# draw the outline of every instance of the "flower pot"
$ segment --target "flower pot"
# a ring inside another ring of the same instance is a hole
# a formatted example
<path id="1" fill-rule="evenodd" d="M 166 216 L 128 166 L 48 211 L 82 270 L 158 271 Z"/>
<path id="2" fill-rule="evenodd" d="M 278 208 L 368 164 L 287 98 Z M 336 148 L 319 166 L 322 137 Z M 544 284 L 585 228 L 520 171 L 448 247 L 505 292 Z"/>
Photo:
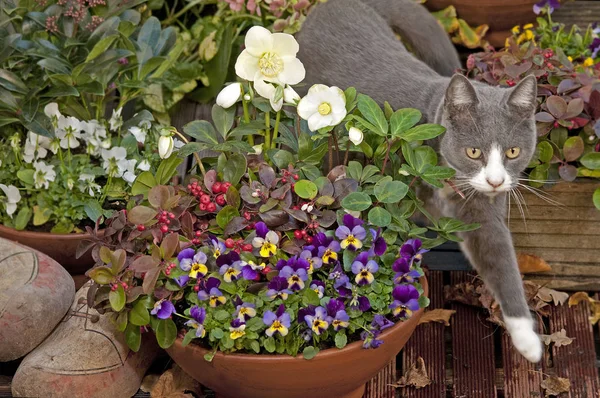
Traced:
<path id="1" fill-rule="evenodd" d="M 91 254 L 91 249 L 80 258 L 76 258 L 77 249 L 80 243 L 85 240 L 90 238 L 90 234 L 58 234 L 42 232 L 22 231 L 0 225 L 0 237 L 17 242 L 30 247 L 46 254 L 63 266 L 71 275 L 78 275 L 83 274 L 95 264 Z"/>
<path id="2" fill-rule="evenodd" d="M 503 47 L 507 37 L 511 36 L 511 28 L 517 25 L 522 25 L 535 22 L 536 16 L 533 11 L 533 6 L 538 0 L 427 0 L 424 5 L 431 11 L 438 11 L 452 5 L 456 8 L 458 18 L 465 20 L 471 26 L 475 26 L 485 24 L 489 26 L 489 30 L 484 39 L 490 42 L 494 47 Z"/>
<path id="3" fill-rule="evenodd" d="M 378 349 L 363 349 L 361 341 L 352 343 L 342 349 L 332 348 L 319 352 L 317 356 L 310 360 L 304 359 L 301 355 L 294 357 L 282 355 L 225 354 L 218 352 L 210 363 L 203 357 L 209 350 L 193 344 L 183 347 L 180 338 L 167 351 L 176 363 L 187 373 L 201 383 L 215 391 L 219 398 L 350 398 L 361 398 L 367 382 L 393 359 L 406 343 L 415 329 L 424 309 L 420 309 L 410 319 L 384 331 L 379 338 L 385 341 Z M 422 278 L 423 287 L 426 295 L 428 291 L 426 280 Z"/>

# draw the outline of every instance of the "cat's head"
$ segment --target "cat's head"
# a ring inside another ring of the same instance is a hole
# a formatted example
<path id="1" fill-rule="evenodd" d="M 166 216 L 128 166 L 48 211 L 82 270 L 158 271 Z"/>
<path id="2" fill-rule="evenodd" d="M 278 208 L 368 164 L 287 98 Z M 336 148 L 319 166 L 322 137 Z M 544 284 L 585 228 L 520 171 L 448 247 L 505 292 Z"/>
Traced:
<path id="1" fill-rule="evenodd" d="M 456 170 L 457 185 L 463 190 L 469 187 L 490 196 L 507 191 L 516 186 L 520 175 L 529 163 L 534 153 L 536 145 L 536 131 L 534 117 L 537 101 L 537 83 L 535 77 L 528 76 L 511 89 L 488 86 L 480 83 L 472 83 L 462 75 L 454 75 L 448 87 L 444 99 L 442 124 L 448 129 L 442 138 L 440 152 L 450 166 Z"/>

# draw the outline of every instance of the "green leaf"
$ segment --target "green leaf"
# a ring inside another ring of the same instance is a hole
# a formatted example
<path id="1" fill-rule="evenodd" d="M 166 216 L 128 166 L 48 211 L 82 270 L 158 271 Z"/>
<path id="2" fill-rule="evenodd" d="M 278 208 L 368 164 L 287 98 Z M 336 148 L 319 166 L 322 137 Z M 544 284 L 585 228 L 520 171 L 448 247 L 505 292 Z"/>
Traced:
<path id="1" fill-rule="evenodd" d="M 134 352 L 138 352 L 141 345 L 141 334 L 140 327 L 133 324 L 129 323 L 125 330 L 125 340 L 128 347 Z"/>
<path id="2" fill-rule="evenodd" d="M 133 184 L 132 189 L 132 195 L 144 195 L 146 198 L 150 189 L 159 184 L 151 171 L 145 171 L 140 174 L 136 179 Z"/>
<path id="3" fill-rule="evenodd" d="M 547 163 L 552 159 L 554 151 L 552 145 L 547 141 L 542 141 L 537 144 L 538 158 L 542 163 Z"/>
<path id="4" fill-rule="evenodd" d="M 25 206 L 20 209 L 15 218 L 15 223 L 14 225 L 16 230 L 22 230 L 26 228 L 30 220 L 32 215 L 32 211 L 29 207 Z"/>
<path id="5" fill-rule="evenodd" d="M 97 267 L 90 270 L 88 274 L 91 279 L 98 284 L 103 285 L 107 285 L 113 281 L 114 277 L 109 267 Z"/>
<path id="6" fill-rule="evenodd" d="M 295 163 L 294 155 L 288 151 L 284 150 L 271 149 L 267 151 L 267 155 L 279 169 L 287 169 L 288 166 Z"/>
<path id="7" fill-rule="evenodd" d="M 86 202 L 84 206 L 84 210 L 88 218 L 95 223 L 103 214 L 103 210 L 102 207 L 98 201 L 93 199 L 90 199 L 90 200 Z"/>
<path id="8" fill-rule="evenodd" d="M 257 354 L 260 353 L 260 345 L 258 341 L 256 340 L 252 340 L 250 344 L 250 348 Z"/>
<path id="9" fill-rule="evenodd" d="M 430 299 L 426 296 L 423 295 L 419 297 L 418 301 L 420 308 L 424 308 L 428 307 L 430 303 Z"/>
<path id="10" fill-rule="evenodd" d="M 304 180 L 300 180 L 295 183 L 294 188 L 295 193 L 301 198 L 311 200 L 315 198 L 318 192 L 318 188 L 312 181 Z"/>
<path id="11" fill-rule="evenodd" d="M 229 157 L 224 169 L 223 170 L 223 181 L 229 182 L 233 185 L 237 185 L 242 177 L 246 172 L 247 166 L 247 162 L 246 157 L 242 155 L 237 153 L 232 153 Z"/>
<path id="12" fill-rule="evenodd" d="M 345 97 L 346 101 L 346 108 L 347 112 L 350 112 L 355 105 L 355 104 L 357 93 L 356 89 L 353 87 L 348 87 L 344 92 Z"/>
<path id="13" fill-rule="evenodd" d="M 156 323 L 155 332 L 158 344 L 161 348 L 165 349 L 171 346 L 175 341 L 177 337 L 177 328 L 173 320 L 169 318 L 170 319 L 159 319 Z"/>
<path id="14" fill-rule="evenodd" d="M 369 195 L 363 192 L 353 192 L 348 195 L 342 200 L 341 204 L 345 209 L 353 211 L 363 211 L 367 209 L 372 205 L 372 201 Z"/>
<path id="15" fill-rule="evenodd" d="M 221 209 L 218 213 L 216 217 L 217 224 L 224 229 L 231 220 L 236 217 L 240 216 L 238 209 L 230 205 L 227 205 Z"/>
<path id="16" fill-rule="evenodd" d="M 49 219 L 52 215 L 52 211 L 50 209 L 46 208 L 41 208 L 38 206 L 34 206 L 33 209 L 33 225 L 35 226 L 39 226 L 45 224 Z"/>
<path id="17" fill-rule="evenodd" d="M 216 339 L 220 339 L 224 337 L 225 335 L 224 331 L 220 328 L 214 328 L 216 329 L 212 329 L 210 333 L 211 336 Z M 226 317 L 222 319 L 224 320 L 228 318 Z"/>
<path id="18" fill-rule="evenodd" d="M 271 353 L 275 352 L 276 348 L 276 344 L 274 339 L 273 337 L 269 337 L 264 341 L 263 345 L 265 349 L 266 350 L 270 353 Z"/>
<path id="19" fill-rule="evenodd" d="M 217 137 L 217 133 L 211 123 L 207 121 L 203 120 L 198 120 L 189 123 L 183 127 L 183 130 L 186 134 L 200 142 L 205 143 L 211 145 L 216 145 L 220 143 Z"/>
<path id="20" fill-rule="evenodd" d="M 408 192 L 408 185 L 402 182 L 398 181 L 394 181 L 391 177 L 387 176 L 379 181 L 374 188 L 374 193 L 378 201 L 382 203 L 396 203 L 405 197 Z"/>
<path id="21" fill-rule="evenodd" d="M 335 337 L 335 344 L 338 349 L 340 349 L 344 348 L 347 344 L 347 337 L 345 333 L 346 332 L 338 332 Z"/>
<path id="22" fill-rule="evenodd" d="M 391 120 L 390 119 L 394 112 L 393 109 L 390 104 L 386 101 L 384 103 L 384 113 L 387 120 Z"/>
<path id="23" fill-rule="evenodd" d="M 419 141 L 432 139 L 444 133 L 446 129 L 442 126 L 435 124 L 421 124 L 406 131 L 400 134 L 399 133 L 399 137 L 409 142 Z"/>
<path id="24" fill-rule="evenodd" d="M 235 115 L 236 107 L 230 107 L 229 109 L 225 109 L 215 104 L 212 108 L 212 120 L 218 131 L 224 139 L 227 135 L 227 134 L 231 129 L 233 125 Z"/>
<path id="25" fill-rule="evenodd" d="M 305 306 L 312 305 L 318 306 L 320 302 L 318 295 L 313 289 L 309 288 L 310 289 L 305 289 L 303 294 L 302 297 L 302 302 Z"/>
<path id="26" fill-rule="evenodd" d="M 196 330 L 192 329 L 193 330 L 189 330 L 184 337 L 182 342 L 182 346 L 187 346 L 195 337 L 196 339 Z"/>
<path id="27" fill-rule="evenodd" d="M 111 46 L 120 35 L 113 35 L 107 36 L 98 41 L 94 46 L 88 55 L 85 61 L 86 63 L 91 61 L 101 55 L 105 53 Z"/>
<path id="28" fill-rule="evenodd" d="M 303 357 L 307 360 L 309 360 L 313 358 L 318 354 L 319 350 L 318 348 L 311 346 L 307 346 L 309 347 L 305 347 L 303 351 Z"/>
<path id="29" fill-rule="evenodd" d="M 399 137 L 405 132 L 417 124 L 420 120 L 422 116 L 421 112 L 419 110 L 411 108 L 404 108 L 406 109 L 401 109 L 394 112 L 390 119 L 391 135 L 395 137 Z"/>
<path id="30" fill-rule="evenodd" d="M 168 158 L 163 160 L 160 164 L 157 170 L 155 177 L 157 184 L 162 185 L 167 184 L 175 174 L 179 165 L 184 161 L 180 158 L 174 154 Z"/>
<path id="31" fill-rule="evenodd" d="M 381 227 L 386 227 L 390 224 L 391 220 L 391 215 L 388 211 L 383 208 L 379 207 L 374 207 L 369 211 L 368 215 L 368 219 L 371 224 Z"/>
<path id="32" fill-rule="evenodd" d="M 583 139 L 579 136 L 575 136 L 567 139 L 563 147 L 563 153 L 564 157 L 567 162 L 571 162 L 577 160 L 583 153 L 585 148 Z"/>
<path id="33" fill-rule="evenodd" d="M 599 211 L 600 209 L 600 188 L 598 188 L 594 191 L 593 196 L 593 202 L 595 206 Z"/>
<path id="34" fill-rule="evenodd" d="M 28 89 L 24 82 L 18 77 L 18 75 L 10 71 L 4 69 L 0 69 L 0 86 L 10 91 L 26 94 L 28 91 Z"/>
<path id="35" fill-rule="evenodd" d="M 580 162 L 583 166 L 589 169 L 595 170 L 600 169 L 600 152 L 590 152 L 581 157 Z"/>
<path id="36" fill-rule="evenodd" d="M 117 289 L 109 293 L 109 301 L 112 308 L 115 312 L 120 312 L 124 308 L 126 301 L 125 292 L 123 286 L 119 285 Z"/>
<path id="37" fill-rule="evenodd" d="M 214 315 L 215 320 L 222 322 L 223 321 L 229 318 L 229 313 L 225 310 L 218 310 Z"/>
<path id="38" fill-rule="evenodd" d="M 371 123 L 376 129 L 375 133 L 383 136 L 387 135 L 389 127 L 384 113 L 381 109 L 373 99 L 363 94 L 358 94 L 358 107 L 363 117 Z"/>
<path id="39" fill-rule="evenodd" d="M 363 170 L 363 166 L 359 162 L 355 161 L 351 161 L 348 163 L 347 170 L 347 177 L 351 178 L 355 180 L 360 181 Z"/>
<path id="40" fill-rule="evenodd" d="M 34 185 L 34 175 L 35 171 L 31 169 L 22 169 L 18 171 L 17 172 L 17 178 L 27 185 Z"/>
<path id="41" fill-rule="evenodd" d="M 146 307 L 144 302 L 138 301 L 132 309 L 129 314 L 129 319 L 130 323 L 139 326 L 144 326 L 150 324 L 150 318 L 148 310 Z"/>

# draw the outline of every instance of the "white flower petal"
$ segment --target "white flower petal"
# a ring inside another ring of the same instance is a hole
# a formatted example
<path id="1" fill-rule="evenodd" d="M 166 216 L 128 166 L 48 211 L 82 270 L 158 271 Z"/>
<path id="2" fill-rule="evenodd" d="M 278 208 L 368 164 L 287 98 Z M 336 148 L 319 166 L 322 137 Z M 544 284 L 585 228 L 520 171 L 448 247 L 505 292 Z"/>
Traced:
<path id="1" fill-rule="evenodd" d="M 296 104 L 301 98 L 298 94 L 292 87 L 288 86 L 284 89 L 284 102 L 290 104 Z"/>
<path id="2" fill-rule="evenodd" d="M 272 48 L 273 52 L 277 53 L 282 57 L 286 56 L 290 56 L 295 57 L 299 50 L 299 45 L 295 38 L 291 35 L 286 33 L 273 33 L 272 36 Z"/>
<path id="3" fill-rule="evenodd" d="M 319 103 L 313 101 L 313 98 L 308 95 L 300 100 L 297 106 L 297 112 L 299 116 L 303 119 L 308 120 L 313 114 L 318 113 L 318 109 Z"/>
<path id="4" fill-rule="evenodd" d="M 259 70 L 258 63 L 258 58 L 254 57 L 245 49 L 238 57 L 236 61 L 235 67 L 236 75 L 243 79 L 248 81 L 252 81 Z"/>
<path id="5" fill-rule="evenodd" d="M 274 96 L 276 91 L 276 87 L 272 84 L 268 83 L 261 79 L 258 79 L 254 81 L 254 87 L 257 93 L 263 98 L 271 100 Z"/>
<path id="6" fill-rule="evenodd" d="M 314 132 L 324 127 L 326 127 L 330 125 L 329 123 L 330 119 L 329 115 L 325 116 L 320 115 L 319 113 L 314 113 L 308 120 L 308 126 L 310 130 Z"/>
<path id="7" fill-rule="evenodd" d="M 216 103 L 223 108 L 228 109 L 241 99 L 242 93 L 242 86 L 240 82 L 234 83 L 227 86 L 221 90 L 216 99 Z"/>
<path id="8" fill-rule="evenodd" d="M 355 145 L 360 145 L 362 142 L 364 138 L 363 132 L 359 129 L 355 127 L 351 127 L 349 130 L 349 138 L 351 142 Z"/>
<path id="9" fill-rule="evenodd" d="M 245 39 L 245 47 L 248 52 L 255 57 L 259 57 L 265 52 L 273 50 L 273 34 L 267 29 L 263 27 L 257 26 L 253 26 L 247 33 Z"/>
<path id="10" fill-rule="evenodd" d="M 44 111 L 45 115 L 51 118 L 54 117 L 52 116 L 57 117 L 61 116 L 57 103 L 50 103 L 45 106 Z"/>
<path id="11" fill-rule="evenodd" d="M 304 66 L 300 60 L 296 58 L 287 57 L 283 59 L 284 67 L 283 65 L 283 70 L 278 76 L 279 81 L 283 83 L 292 85 L 300 83 L 305 78 L 306 72 Z"/>

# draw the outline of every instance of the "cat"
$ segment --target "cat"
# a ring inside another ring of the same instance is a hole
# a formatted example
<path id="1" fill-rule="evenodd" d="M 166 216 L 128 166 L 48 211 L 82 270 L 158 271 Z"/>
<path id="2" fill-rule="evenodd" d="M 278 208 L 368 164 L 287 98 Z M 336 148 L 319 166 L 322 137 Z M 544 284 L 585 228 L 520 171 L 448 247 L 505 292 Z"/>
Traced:
<path id="1" fill-rule="evenodd" d="M 443 163 L 456 170 L 456 186 L 470 195 L 467 202 L 451 189 L 432 190 L 427 202 L 438 210 L 438 215 L 454 217 L 468 223 L 478 223 L 482 226 L 475 231 L 462 233 L 461 249 L 500 304 L 505 324 L 515 348 L 529 361 L 538 362 L 542 355 L 542 344 L 535 330 L 535 323 L 528 308 L 510 233 L 506 225 L 508 191 L 516 187 L 520 174 L 524 171 L 535 151 L 536 137 L 534 114 L 537 103 L 537 81 L 529 75 L 513 88 L 494 87 L 470 80 L 454 71 L 460 67 L 458 55 L 446 34 L 427 10 L 413 0 L 328 0 L 310 13 L 297 37 L 300 47 L 299 57 L 306 69 L 306 84 L 300 91 L 308 89 L 312 84 L 320 83 L 343 88 L 352 87 L 382 103 L 387 100 L 394 109 L 411 107 L 421 110 L 424 122 L 440 124 L 447 128 L 442 137 L 431 143 L 439 153 Z M 395 36 L 395 31 L 421 60 L 412 55 Z"/>

